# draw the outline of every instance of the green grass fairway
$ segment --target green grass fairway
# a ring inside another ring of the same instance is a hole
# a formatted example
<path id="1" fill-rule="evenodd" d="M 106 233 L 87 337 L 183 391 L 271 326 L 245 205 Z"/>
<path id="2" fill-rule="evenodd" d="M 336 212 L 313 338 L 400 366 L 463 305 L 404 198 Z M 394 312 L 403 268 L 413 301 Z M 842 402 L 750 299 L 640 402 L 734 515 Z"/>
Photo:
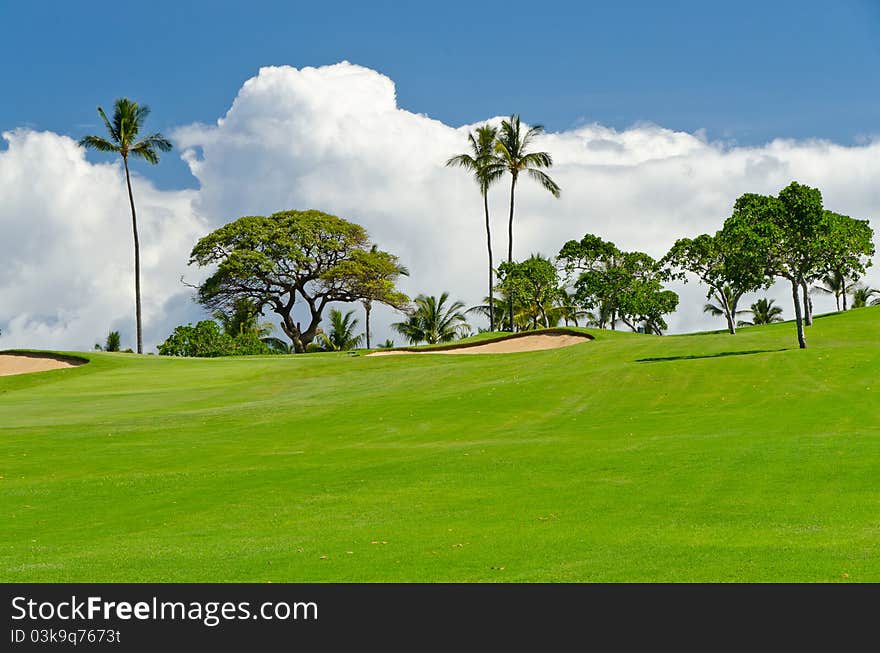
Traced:
<path id="1" fill-rule="evenodd" d="M 808 330 L 809 350 L 798 350 L 792 323 L 744 329 L 734 337 L 721 333 L 658 337 L 591 330 L 595 341 L 551 351 L 502 355 L 353 357 L 342 354 L 197 360 L 89 352 L 88 366 L 0 380 L 0 581 L 21 581 L 880 581 L 880 307 L 821 317 Z"/>

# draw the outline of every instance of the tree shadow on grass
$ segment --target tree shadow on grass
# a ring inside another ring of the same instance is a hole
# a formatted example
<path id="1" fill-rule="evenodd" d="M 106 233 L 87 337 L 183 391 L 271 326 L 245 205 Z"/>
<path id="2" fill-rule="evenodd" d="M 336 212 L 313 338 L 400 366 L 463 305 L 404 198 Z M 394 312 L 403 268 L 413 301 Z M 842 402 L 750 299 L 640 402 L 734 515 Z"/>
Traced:
<path id="1" fill-rule="evenodd" d="M 640 362 L 644 363 L 672 361 L 702 359 L 706 359 L 720 357 L 750 355 L 764 353 L 769 353 L 783 351 L 787 351 L 789 348 L 781 348 L 777 349 L 748 350 L 740 351 L 729 351 L 703 355 L 688 355 L 665 357 L 644 358 L 636 359 L 636 362 Z"/>

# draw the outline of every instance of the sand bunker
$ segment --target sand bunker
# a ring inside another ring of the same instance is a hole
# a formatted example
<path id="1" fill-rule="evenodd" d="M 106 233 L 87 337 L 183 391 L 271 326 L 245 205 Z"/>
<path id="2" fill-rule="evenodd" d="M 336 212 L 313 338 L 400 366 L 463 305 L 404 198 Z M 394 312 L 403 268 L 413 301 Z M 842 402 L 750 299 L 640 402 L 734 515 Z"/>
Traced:
<path id="1" fill-rule="evenodd" d="M 0 376 L 5 376 L 53 370 L 74 367 L 86 363 L 86 360 L 48 354 L 20 353 L 0 353 Z"/>
<path id="2" fill-rule="evenodd" d="M 391 350 L 374 352 L 366 356 L 380 356 L 410 354 L 474 354 L 497 353 L 512 353 L 552 349 L 569 346 L 585 342 L 592 339 L 590 336 L 565 332 L 559 333 L 518 334 L 486 343 L 466 344 L 439 349 L 403 350 Z"/>

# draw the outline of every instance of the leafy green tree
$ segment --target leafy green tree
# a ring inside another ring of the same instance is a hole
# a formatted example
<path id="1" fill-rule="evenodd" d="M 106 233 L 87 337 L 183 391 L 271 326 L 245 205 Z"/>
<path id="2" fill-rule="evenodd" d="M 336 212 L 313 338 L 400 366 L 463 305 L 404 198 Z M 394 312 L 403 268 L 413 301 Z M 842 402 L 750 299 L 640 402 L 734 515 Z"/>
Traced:
<path id="1" fill-rule="evenodd" d="M 530 316 L 530 328 L 536 328 L 541 324 L 545 327 L 551 327 L 548 315 L 552 310 L 560 295 L 558 272 L 556 266 L 548 259 L 538 254 L 534 254 L 528 259 L 522 262 L 503 262 L 498 269 L 500 285 L 508 299 L 524 307 Z"/>
<path id="2" fill-rule="evenodd" d="M 108 352 L 119 352 L 121 345 L 121 337 L 119 331 L 110 331 L 107 336 L 105 342 L 104 350 Z"/>
<path id="3" fill-rule="evenodd" d="M 508 234 L 509 238 L 507 263 L 513 263 L 513 230 L 515 195 L 516 184 L 520 174 L 525 173 L 555 197 L 560 197 L 560 187 L 543 171 L 553 166 L 552 156 L 547 152 L 530 152 L 529 149 L 534 139 L 545 131 L 543 125 L 536 125 L 524 130 L 518 115 L 514 114 L 507 120 L 502 121 L 495 147 L 497 160 L 487 166 L 487 175 L 494 175 L 505 171 L 511 175 Z M 513 324 L 513 296 L 508 299 L 509 324 Z"/>
<path id="4" fill-rule="evenodd" d="M 707 299 L 714 300 L 715 304 L 707 303 L 703 311 L 725 317 L 730 334 L 736 334 L 737 303 L 745 293 L 756 290 L 767 285 L 767 278 L 762 271 L 746 265 L 740 265 L 740 260 L 737 254 L 737 241 L 722 230 L 715 235 L 702 234 L 693 239 L 683 237 L 677 241 L 662 260 L 662 264 L 671 271 L 671 276 L 684 282 L 688 280 L 684 272 L 692 273 L 708 288 Z"/>
<path id="5" fill-rule="evenodd" d="M 423 342 L 434 344 L 452 341 L 468 328 L 465 315 L 462 311 L 464 304 L 458 301 L 447 304 L 449 297 L 449 292 L 443 292 L 439 297 L 420 295 L 414 300 L 415 306 L 410 312 L 406 320 L 402 322 L 392 323 L 392 327 L 412 344 Z"/>
<path id="6" fill-rule="evenodd" d="M 822 261 L 822 245 L 828 234 L 828 228 L 824 220 L 821 193 L 816 189 L 793 182 L 780 192 L 778 197 L 746 194 L 737 199 L 732 216 L 725 223 L 724 229 L 737 239 L 741 260 L 747 261 L 752 271 L 783 278 L 790 281 L 799 347 L 806 348 L 803 314 L 799 295 L 806 280 L 820 268 Z"/>
<path id="7" fill-rule="evenodd" d="M 873 252 L 872 232 L 865 221 L 860 221 L 825 210 L 822 205 L 822 196 L 818 189 L 792 182 L 775 197 L 752 194 L 743 195 L 735 202 L 733 214 L 725 223 L 724 229 L 737 239 L 739 257 L 753 272 L 785 278 L 791 285 L 799 347 L 807 347 L 804 328 L 811 320 L 811 303 L 807 286 L 835 268 L 845 277 L 863 271 L 870 262 L 865 258 Z M 805 299 L 802 312 L 801 294 Z"/>
<path id="8" fill-rule="evenodd" d="M 874 255 L 873 231 L 866 220 L 860 220 L 826 210 L 823 217 L 827 226 L 827 235 L 822 244 L 821 264 L 817 273 L 812 277 L 811 281 L 823 279 L 827 282 L 830 278 L 836 281 L 842 280 L 840 297 L 843 303 L 843 310 L 847 310 L 846 299 L 848 289 L 863 275 L 871 264 L 870 257 Z M 813 303 L 809 302 L 810 311 Z"/>
<path id="9" fill-rule="evenodd" d="M 347 351 L 356 348 L 363 339 L 363 335 L 355 335 L 355 330 L 359 321 L 353 317 L 355 311 L 349 311 L 344 314 L 337 309 L 330 309 L 329 313 L 331 328 L 329 333 L 321 333 L 318 338 L 320 347 L 324 351 Z"/>
<path id="10" fill-rule="evenodd" d="M 395 256 L 371 248 L 366 232 L 361 226 L 319 211 L 290 211 L 265 216 L 246 216 L 227 224 L 199 240 L 191 252 L 190 262 L 202 266 L 217 265 L 216 271 L 198 288 L 198 302 L 210 309 L 227 309 L 242 297 L 261 309 L 267 307 L 281 318 L 280 327 L 292 341 L 295 352 L 302 353 L 315 337 L 325 309 L 330 302 L 355 302 L 367 299 L 399 307 L 407 297 L 394 289 L 399 264 Z M 298 300 L 308 309 L 309 321 L 304 326 L 293 318 L 292 311 Z"/>
<path id="11" fill-rule="evenodd" d="M 378 348 L 388 349 L 396 347 L 394 341 L 390 339 L 386 339 L 384 342 L 379 344 Z"/>
<path id="12" fill-rule="evenodd" d="M 374 244 L 369 252 L 375 258 L 373 270 L 357 278 L 357 290 L 362 297 L 361 301 L 365 312 L 365 331 L 366 347 L 370 349 L 371 335 L 371 313 L 374 300 L 380 302 L 399 310 L 404 310 L 409 301 L 407 296 L 395 290 L 395 284 L 400 276 L 409 276 L 409 270 L 399 262 L 398 258 L 386 252 L 380 252 Z"/>
<path id="13" fill-rule="evenodd" d="M 167 356 L 210 357 L 245 355 L 258 355 L 274 353 L 254 332 L 244 332 L 234 336 L 226 333 L 218 323 L 212 320 L 199 321 L 195 326 L 191 324 L 177 326 L 172 333 L 158 348 L 159 354 Z"/>
<path id="14" fill-rule="evenodd" d="M 115 101 L 112 122 L 107 116 L 102 108 L 98 106 L 98 112 L 104 123 L 110 139 L 94 135 L 85 136 L 79 142 L 81 146 L 103 152 L 119 154 L 123 161 L 131 210 L 134 244 L 137 352 L 143 353 L 139 241 L 136 212 L 129 170 L 129 157 L 142 159 L 155 166 L 159 160 L 158 151 L 167 152 L 172 149 L 172 143 L 159 133 L 155 133 L 138 140 L 138 137 L 150 110 L 146 105 L 141 105 L 126 98 L 120 98 Z"/>
<path id="15" fill-rule="evenodd" d="M 470 151 L 453 157 L 446 162 L 446 166 L 456 166 L 472 172 L 477 183 L 483 200 L 487 241 L 488 259 L 488 287 L 489 291 L 488 316 L 491 331 L 495 331 L 495 316 L 493 296 L 494 290 L 493 272 L 494 268 L 491 236 L 490 217 L 488 203 L 488 191 L 491 185 L 502 177 L 504 170 L 500 165 L 495 150 L 496 140 L 498 129 L 486 123 L 468 135 L 468 140 Z"/>
<path id="16" fill-rule="evenodd" d="M 586 234 L 580 241 L 570 240 L 563 245 L 557 257 L 557 261 L 564 269 L 567 282 L 575 285 L 574 300 L 593 316 L 588 318 L 590 322 L 595 323 L 601 328 L 609 327 L 614 331 L 618 320 L 618 308 L 616 298 L 617 286 L 623 283 L 623 279 L 618 270 L 622 253 L 613 243 L 592 234 Z"/>
<path id="17" fill-rule="evenodd" d="M 664 264 L 641 252 L 623 252 L 612 243 L 592 234 L 586 234 L 580 241 L 570 240 L 561 248 L 557 260 L 566 272 L 568 282 L 573 283 L 575 300 L 586 310 L 591 313 L 590 321 L 614 329 L 619 320 L 635 332 L 641 327 L 650 333 L 660 334 L 667 326 L 663 316 L 674 311 L 678 304 L 678 295 L 672 291 L 666 290 L 662 285 L 666 277 Z"/>
<path id="18" fill-rule="evenodd" d="M 761 298 L 751 305 L 750 309 L 747 311 L 753 315 L 752 321 L 739 321 L 740 326 L 764 325 L 784 321 L 782 316 L 783 310 L 780 306 L 774 306 L 775 300 L 766 298 Z"/>

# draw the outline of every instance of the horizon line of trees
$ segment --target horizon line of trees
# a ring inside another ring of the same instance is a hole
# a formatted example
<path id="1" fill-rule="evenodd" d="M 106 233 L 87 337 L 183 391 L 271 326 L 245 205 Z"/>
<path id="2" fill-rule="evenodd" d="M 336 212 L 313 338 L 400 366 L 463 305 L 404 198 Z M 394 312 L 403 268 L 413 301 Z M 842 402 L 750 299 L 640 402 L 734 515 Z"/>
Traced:
<path id="1" fill-rule="evenodd" d="M 746 193 L 735 201 L 732 213 L 716 233 L 678 239 L 660 261 L 643 252 L 628 252 L 592 233 L 566 243 L 554 260 L 537 254 L 518 262 L 513 260 L 515 200 L 519 178 L 526 175 L 557 199 L 562 190 L 546 172 L 553 166 L 552 154 L 532 148 L 545 127 L 524 125 L 517 113 L 495 125 L 483 124 L 467 135 L 468 151 L 447 159 L 446 166 L 463 168 L 472 174 L 482 198 L 488 260 L 488 294 L 483 304 L 467 309 L 444 292 L 437 296 L 418 295 L 413 301 L 395 287 L 400 277 L 410 273 L 393 254 L 379 250 L 360 225 L 320 211 L 281 211 L 269 216 L 245 216 L 218 228 L 195 243 L 189 263 L 216 270 L 198 287 L 196 299 L 215 319 L 179 327 L 163 345 L 166 352 L 187 350 L 180 343 L 195 339 L 211 343 L 204 351 L 335 351 L 372 344 L 370 323 L 373 304 L 384 304 L 404 313 L 405 319 L 391 326 L 409 342 L 439 342 L 471 333 L 466 315 L 485 315 L 491 330 L 514 331 L 582 322 L 605 329 L 624 325 L 634 331 L 661 334 L 668 328 L 664 317 L 677 309 L 680 297 L 663 285 L 675 280 L 687 283 L 691 274 L 708 288 L 704 312 L 723 317 L 731 335 L 741 326 L 782 320 L 782 309 L 766 298 L 759 299 L 745 312 L 737 308 L 745 294 L 768 289 L 778 278 L 790 284 L 799 347 L 806 348 L 805 327 L 812 325 L 814 293 L 833 296 L 839 311 L 870 304 L 880 304 L 880 290 L 858 284 L 874 256 L 873 231 L 867 222 L 824 209 L 820 190 L 793 181 L 775 196 Z M 124 97 L 115 100 L 112 119 L 98 106 L 107 136 L 85 135 L 78 143 L 83 147 L 121 156 L 125 173 L 133 231 L 137 352 L 143 354 L 139 235 L 128 159 L 139 158 L 154 166 L 173 144 L 158 132 L 140 138 L 150 108 Z M 494 265 L 488 190 L 506 176 L 510 176 L 507 261 Z M 364 333 L 355 333 L 359 320 L 329 304 L 359 302 L 364 308 Z M 271 335 L 271 325 L 255 321 L 267 309 L 276 314 L 289 343 Z M 309 315 L 304 325 L 293 318 L 294 305 L 306 306 Z M 119 332 L 111 332 L 102 349 L 118 351 Z M 330 330 L 325 333 L 320 327 L 325 309 L 330 311 Z M 737 319 L 751 312 L 751 322 Z"/>

